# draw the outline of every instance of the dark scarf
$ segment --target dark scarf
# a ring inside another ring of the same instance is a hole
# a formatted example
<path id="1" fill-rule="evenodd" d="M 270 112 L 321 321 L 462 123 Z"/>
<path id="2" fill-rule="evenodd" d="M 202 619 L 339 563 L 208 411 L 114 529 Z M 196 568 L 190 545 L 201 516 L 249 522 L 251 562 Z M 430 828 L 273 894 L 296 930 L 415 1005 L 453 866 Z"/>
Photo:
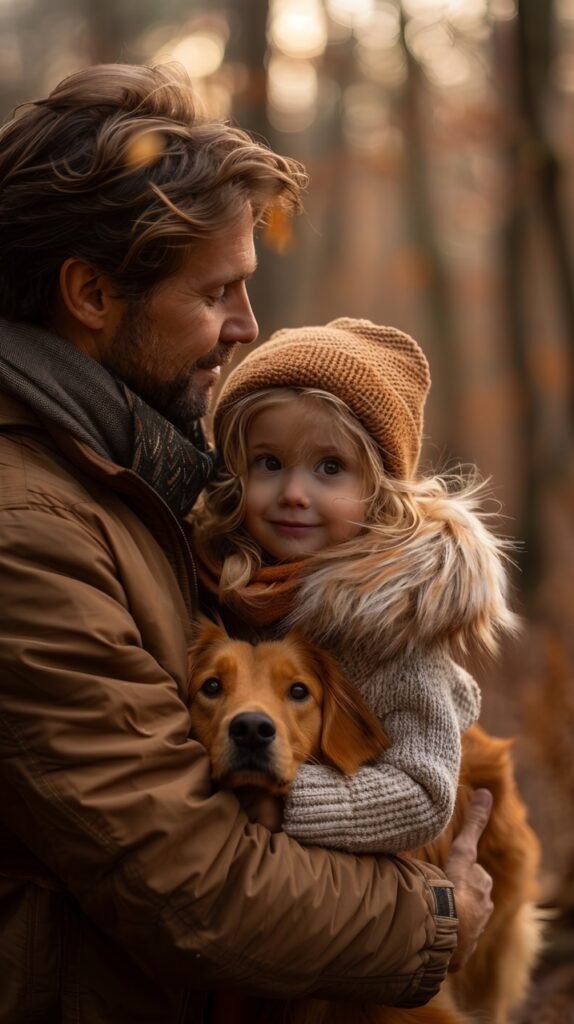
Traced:
<path id="1" fill-rule="evenodd" d="M 64 430 L 115 464 L 135 471 L 161 496 L 179 519 L 188 513 L 212 473 L 215 454 L 208 450 L 199 420 L 193 438 L 187 439 L 167 420 L 111 375 L 98 363 L 61 338 L 45 330 L 23 323 L 13 323 L 0 318 L 0 387 L 25 402 L 41 420 Z"/>

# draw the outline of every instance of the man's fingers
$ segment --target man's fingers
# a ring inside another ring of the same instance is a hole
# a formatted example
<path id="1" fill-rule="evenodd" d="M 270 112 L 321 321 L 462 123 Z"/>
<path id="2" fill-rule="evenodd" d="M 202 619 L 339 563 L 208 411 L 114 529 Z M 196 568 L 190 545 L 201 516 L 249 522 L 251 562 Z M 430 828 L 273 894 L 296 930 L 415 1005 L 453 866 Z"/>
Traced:
<path id="1" fill-rule="evenodd" d="M 493 889 L 493 877 L 480 865 L 476 863 L 475 874 L 475 888 L 481 890 L 485 897 L 490 897 Z M 493 907 L 492 902 L 490 906 L 486 906 L 484 913 L 489 917 Z"/>
<path id="2" fill-rule="evenodd" d="M 459 916 L 459 932 L 458 947 L 451 964 L 451 970 L 459 970 L 466 962 L 476 945 L 493 909 L 492 896 L 493 881 L 491 877 L 477 861 L 477 846 L 491 813 L 493 801 L 492 793 L 485 789 L 478 789 L 473 794 L 462 829 L 452 844 L 446 867 L 446 874 L 454 884 Z"/>
<path id="3" fill-rule="evenodd" d="M 479 826 L 480 830 L 479 835 L 481 835 L 489 819 L 493 803 L 493 796 L 490 790 L 483 788 L 475 789 L 472 795 L 470 807 L 467 816 L 467 820 L 472 822 Z"/>
<path id="4" fill-rule="evenodd" d="M 476 789 L 473 794 L 463 827 L 453 843 L 451 849 L 468 857 L 472 860 L 476 859 L 477 845 L 489 819 L 492 808 L 493 800 L 492 793 L 486 789 Z"/>

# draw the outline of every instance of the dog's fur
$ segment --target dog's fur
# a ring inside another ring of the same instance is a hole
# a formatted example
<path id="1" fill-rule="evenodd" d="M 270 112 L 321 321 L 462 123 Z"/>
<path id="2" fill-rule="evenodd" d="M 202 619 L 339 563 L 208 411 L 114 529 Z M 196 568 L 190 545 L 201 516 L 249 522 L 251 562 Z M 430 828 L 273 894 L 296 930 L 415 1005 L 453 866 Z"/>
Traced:
<path id="1" fill-rule="evenodd" d="M 190 654 L 190 709 L 192 732 L 210 753 L 214 778 L 224 787 L 257 786 L 276 794 L 287 792 L 301 763 L 312 761 L 326 763 L 349 775 L 377 756 L 389 745 L 379 722 L 327 653 L 291 634 L 283 640 L 253 645 L 229 638 L 223 628 L 204 619 Z M 497 1024 L 507 1022 L 509 1009 L 522 999 L 540 940 L 534 914 L 539 845 L 526 820 L 526 812 L 515 788 L 509 741 L 491 738 L 477 725 L 464 735 L 461 783 L 454 816 L 444 833 L 428 847 L 407 854 L 445 867 L 451 842 L 461 827 L 473 788 L 486 787 L 494 794 L 493 811 L 479 845 L 478 860 L 493 878 L 494 912 L 471 959 L 459 974 L 450 975 L 438 996 L 426 1007 L 410 1011 L 378 1007 L 347 1008 L 321 1001 L 299 1000 L 280 1010 L 278 1004 L 236 1001 L 215 1019 L 255 1024 L 273 1019 L 298 1024 L 344 1024 L 351 1012 L 354 1024 L 463 1024 L 475 1018 Z M 262 715 L 274 725 L 275 737 L 259 750 L 238 746 L 229 729 L 238 714 Z M 295 683 L 303 683 L 309 691 L 306 700 L 294 700 L 290 687 Z M 202 689 L 207 679 L 219 679 L 220 691 L 210 697 Z"/>

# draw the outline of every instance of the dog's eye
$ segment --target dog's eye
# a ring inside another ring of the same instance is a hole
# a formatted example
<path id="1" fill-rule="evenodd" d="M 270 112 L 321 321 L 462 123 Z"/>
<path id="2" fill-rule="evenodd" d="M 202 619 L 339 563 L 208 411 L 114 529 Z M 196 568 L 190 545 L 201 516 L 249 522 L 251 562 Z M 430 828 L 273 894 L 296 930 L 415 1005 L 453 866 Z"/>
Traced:
<path id="1" fill-rule="evenodd" d="M 289 696 L 296 701 L 304 701 L 309 695 L 309 689 L 305 684 L 298 682 L 291 684 L 289 691 Z"/>
<path id="2" fill-rule="evenodd" d="M 205 680 L 199 690 L 207 697 L 216 697 L 222 692 L 222 685 L 220 679 L 214 676 Z"/>

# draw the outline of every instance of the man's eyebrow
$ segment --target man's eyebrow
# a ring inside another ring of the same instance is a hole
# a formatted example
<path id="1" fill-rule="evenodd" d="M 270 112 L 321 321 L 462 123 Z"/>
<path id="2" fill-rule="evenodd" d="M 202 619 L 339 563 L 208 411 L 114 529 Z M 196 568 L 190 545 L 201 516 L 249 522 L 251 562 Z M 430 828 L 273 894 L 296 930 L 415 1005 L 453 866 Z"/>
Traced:
<path id="1" fill-rule="evenodd" d="M 255 273 L 258 266 L 257 262 L 255 262 L 251 269 L 242 274 L 237 275 L 232 277 L 226 278 L 220 276 L 209 279 L 204 282 L 204 287 L 208 288 L 225 287 L 244 281 L 249 280 Z"/>

